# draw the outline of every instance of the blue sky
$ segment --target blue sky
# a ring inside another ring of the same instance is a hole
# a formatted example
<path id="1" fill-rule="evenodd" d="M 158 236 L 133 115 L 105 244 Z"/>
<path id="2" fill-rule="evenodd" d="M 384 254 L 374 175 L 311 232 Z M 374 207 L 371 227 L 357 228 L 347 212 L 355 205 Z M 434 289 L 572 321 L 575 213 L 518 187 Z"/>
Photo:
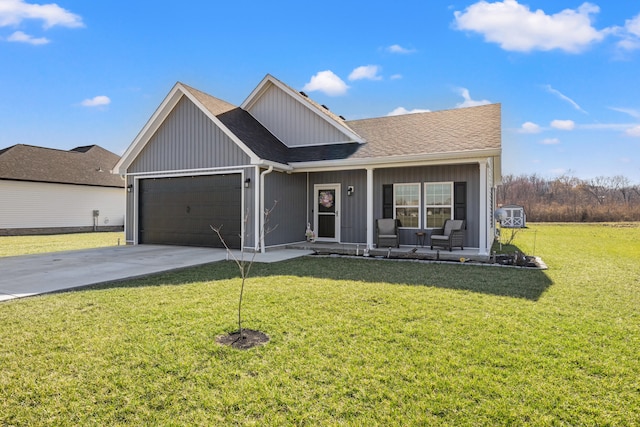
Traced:
<path id="1" fill-rule="evenodd" d="M 491 102 L 503 104 L 503 174 L 537 174 L 551 179 L 564 173 L 584 179 L 622 175 L 640 185 L 640 3 L 632 1 L 585 2 L 564 0 L 442 1 L 363 2 L 325 1 L 218 2 L 207 0 L 164 2 L 60 0 L 0 0 L 0 149 L 19 143 L 67 150 L 82 145 L 97 144 L 121 155 L 178 80 L 238 106 L 268 72 L 350 120 L 405 112 L 450 109 Z"/>

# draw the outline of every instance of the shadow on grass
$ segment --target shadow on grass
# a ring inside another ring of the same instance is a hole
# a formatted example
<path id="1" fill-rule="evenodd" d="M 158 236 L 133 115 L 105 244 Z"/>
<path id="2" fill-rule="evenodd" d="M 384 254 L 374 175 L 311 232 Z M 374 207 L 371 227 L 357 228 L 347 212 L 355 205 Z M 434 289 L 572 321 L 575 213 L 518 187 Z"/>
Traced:
<path id="1" fill-rule="evenodd" d="M 250 280 L 273 276 L 295 276 L 302 279 L 306 277 L 339 281 L 349 281 L 433 287 L 525 299 L 537 301 L 552 283 L 543 270 L 491 266 L 463 265 L 456 263 L 431 263 L 373 259 L 359 259 L 340 257 L 322 257 L 309 256 L 270 264 L 255 263 L 251 268 Z M 152 275 L 142 278 L 91 286 L 90 289 L 118 287 L 162 286 L 173 286 L 193 283 L 240 278 L 237 266 L 232 261 L 222 261 L 214 263 L 182 270 Z"/>

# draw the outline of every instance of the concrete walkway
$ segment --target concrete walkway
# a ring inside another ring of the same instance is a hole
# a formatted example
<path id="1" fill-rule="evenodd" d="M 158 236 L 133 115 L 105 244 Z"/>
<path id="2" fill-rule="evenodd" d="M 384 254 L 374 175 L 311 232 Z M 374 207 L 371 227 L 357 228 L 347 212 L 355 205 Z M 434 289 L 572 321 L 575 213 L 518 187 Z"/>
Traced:
<path id="1" fill-rule="evenodd" d="M 0 301 L 36 295 L 56 291 L 106 282 L 126 279 L 215 262 L 227 259 L 228 255 L 224 249 L 151 245 L 138 245 L 134 246 L 120 246 L 83 250 L 0 258 Z M 276 262 L 311 254 L 311 250 L 281 249 L 256 254 L 255 262 Z M 252 253 L 245 253 L 245 259 L 250 261 Z M 241 252 L 237 251 L 233 254 L 240 258 Z"/>

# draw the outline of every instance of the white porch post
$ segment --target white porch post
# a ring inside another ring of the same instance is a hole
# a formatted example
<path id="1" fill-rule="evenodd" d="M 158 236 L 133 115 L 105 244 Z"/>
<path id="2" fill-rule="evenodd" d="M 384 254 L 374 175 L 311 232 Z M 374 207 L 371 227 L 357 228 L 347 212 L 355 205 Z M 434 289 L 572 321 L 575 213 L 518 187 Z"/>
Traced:
<path id="1" fill-rule="evenodd" d="M 479 255 L 488 255 L 487 241 L 488 231 L 488 220 L 487 215 L 488 211 L 487 200 L 488 196 L 487 189 L 487 160 L 483 160 L 479 162 L 479 179 L 480 183 L 479 188 L 479 199 L 480 203 L 479 212 Z"/>
<path id="2" fill-rule="evenodd" d="M 259 202 L 260 216 L 259 214 L 260 222 L 259 231 L 260 253 L 266 253 L 265 244 L 265 203 L 264 199 L 265 195 L 265 176 L 273 171 L 273 165 L 270 165 L 267 169 L 261 172 L 259 182 L 260 180 L 260 193 Z"/>
<path id="3" fill-rule="evenodd" d="M 254 237 L 253 246 L 253 250 L 257 251 L 260 246 L 260 241 L 261 207 L 260 203 L 261 201 L 260 195 L 262 190 L 263 184 L 259 178 L 259 173 L 260 171 L 258 166 L 255 166 L 253 170 L 253 174 L 250 179 L 254 182 L 253 190 L 254 194 L 254 200 L 253 211 L 252 213 L 254 222 L 253 227 L 253 233 Z M 243 220 L 244 218 L 245 212 L 243 212 Z"/>
<path id="4" fill-rule="evenodd" d="M 374 239 L 374 219 L 373 196 L 373 168 L 367 168 L 366 171 L 367 189 L 366 187 L 367 199 L 367 225 L 366 229 L 367 235 L 367 248 L 372 250 Z"/>

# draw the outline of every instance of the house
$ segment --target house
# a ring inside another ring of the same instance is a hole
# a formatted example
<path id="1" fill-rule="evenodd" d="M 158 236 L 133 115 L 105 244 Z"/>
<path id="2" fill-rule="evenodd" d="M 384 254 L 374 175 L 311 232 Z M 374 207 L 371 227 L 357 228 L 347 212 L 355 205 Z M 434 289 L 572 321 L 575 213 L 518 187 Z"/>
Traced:
<path id="1" fill-rule="evenodd" d="M 120 157 L 96 145 L 78 147 L 68 151 L 19 144 L 0 150 L 0 235 L 52 234 L 73 232 L 122 230 L 124 225 L 125 203 L 124 179 L 111 173 L 110 172 Z"/>
<path id="2" fill-rule="evenodd" d="M 499 104 L 460 109 L 359 120 L 347 120 L 268 74 L 238 107 L 181 83 L 175 85 L 126 151 L 114 169 L 114 173 L 126 176 L 128 191 L 125 227 L 127 244 L 147 243 L 217 246 L 222 244 L 209 227 L 222 225 L 223 238 L 233 247 L 264 249 L 304 241 L 307 223 L 311 224 L 318 241 L 351 243 L 374 248 L 375 220 L 384 217 L 396 218 L 400 224 L 400 245 L 415 245 L 417 232 L 429 233 L 449 218 L 466 219 L 465 246 L 478 248 L 479 255 L 488 255 L 494 238 L 494 191 L 501 178 L 501 113 Z"/>

